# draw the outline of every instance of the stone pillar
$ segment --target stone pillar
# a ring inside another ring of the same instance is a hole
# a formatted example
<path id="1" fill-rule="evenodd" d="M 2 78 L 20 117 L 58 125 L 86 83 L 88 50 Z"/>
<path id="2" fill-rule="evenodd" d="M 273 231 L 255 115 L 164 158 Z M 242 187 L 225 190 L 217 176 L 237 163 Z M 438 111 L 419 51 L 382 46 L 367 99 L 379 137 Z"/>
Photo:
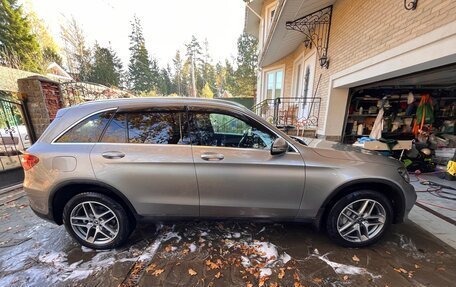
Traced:
<path id="1" fill-rule="evenodd" d="M 18 80 L 18 85 L 19 91 L 26 106 L 33 130 L 37 138 L 39 138 L 50 123 L 56 116 L 58 109 L 63 107 L 62 97 L 59 83 L 41 76 L 34 76 Z"/>

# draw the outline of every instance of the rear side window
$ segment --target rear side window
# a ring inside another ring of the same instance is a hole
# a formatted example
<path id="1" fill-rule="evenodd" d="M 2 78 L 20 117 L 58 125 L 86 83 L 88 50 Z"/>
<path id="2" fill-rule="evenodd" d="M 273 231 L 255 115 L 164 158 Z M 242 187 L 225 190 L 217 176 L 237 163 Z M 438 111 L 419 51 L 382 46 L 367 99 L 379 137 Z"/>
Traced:
<path id="1" fill-rule="evenodd" d="M 180 112 L 152 112 L 144 111 L 146 112 L 124 113 L 116 114 L 103 135 L 102 142 L 121 143 L 160 144 L 185 144 L 189 141 L 184 138 L 184 132 L 185 130 L 183 116 L 184 114 Z"/>
<path id="2" fill-rule="evenodd" d="M 99 139 L 105 127 L 109 121 L 113 113 L 114 112 L 105 112 L 93 115 L 80 122 L 72 128 L 59 138 L 56 142 L 61 143 L 85 143 L 98 142 Z"/>

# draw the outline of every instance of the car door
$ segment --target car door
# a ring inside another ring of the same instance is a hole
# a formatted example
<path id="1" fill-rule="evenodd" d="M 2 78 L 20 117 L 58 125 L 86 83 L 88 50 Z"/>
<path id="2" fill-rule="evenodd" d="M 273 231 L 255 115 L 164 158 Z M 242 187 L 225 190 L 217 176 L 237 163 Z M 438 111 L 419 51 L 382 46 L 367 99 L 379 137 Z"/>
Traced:
<path id="1" fill-rule="evenodd" d="M 305 173 L 304 163 L 301 155 L 292 148 L 287 153 L 279 155 L 271 155 L 270 150 L 271 144 L 278 135 L 244 114 L 213 110 L 192 108 L 190 112 L 190 135 L 200 195 L 200 215 L 207 217 L 253 217 L 276 218 L 293 218 L 297 215 L 304 189 Z"/>
<path id="2" fill-rule="evenodd" d="M 185 112 L 178 110 L 154 110 L 148 109 L 119 112 L 115 114 L 104 133 L 100 143 L 96 144 L 91 153 L 91 159 L 94 171 L 97 179 L 114 187 L 120 191 L 128 198 L 139 214 L 147 216 L 199 216 L 199 200 L 191 147 L 183 132 L 186 128 Z"/>

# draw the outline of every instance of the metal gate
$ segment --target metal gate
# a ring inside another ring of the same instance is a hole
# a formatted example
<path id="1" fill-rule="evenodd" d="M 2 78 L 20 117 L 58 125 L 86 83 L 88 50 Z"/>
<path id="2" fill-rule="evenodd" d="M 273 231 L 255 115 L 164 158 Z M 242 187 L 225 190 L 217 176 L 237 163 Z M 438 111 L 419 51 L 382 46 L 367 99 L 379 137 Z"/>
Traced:
<path id="1" fill-rule="evenodd" d="M 21 154 L 32 144 L 27 125 L 27 115 L 25 114 L 25 110 L 21 102 L 15 101 L 4 92 L 0 92 L 0 189 L 4 187 L 16 184 L 23 181 L 23 171 L 21 165 Z"/>

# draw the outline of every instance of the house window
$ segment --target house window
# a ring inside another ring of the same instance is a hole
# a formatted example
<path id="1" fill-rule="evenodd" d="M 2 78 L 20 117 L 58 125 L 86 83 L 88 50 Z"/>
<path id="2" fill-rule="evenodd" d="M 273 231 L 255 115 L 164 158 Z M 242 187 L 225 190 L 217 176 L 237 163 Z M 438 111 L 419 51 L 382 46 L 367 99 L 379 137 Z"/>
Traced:
<path id="1" fill-rule="evenodd" d="M 273 22 L 277 7 L 277 3 L 275 2 L 266 7 L 266 15 L 264 23 L 263 35 L 264 40 L 266 40 L 271 27 Z"/>
<path id="2" fill-rule="evenodd" d="M 272 71 L 266 73 L 266 98 L 269 99 L 273 99 L 278 98 L 282 96 L 283 88 L 283 69 L 280 69 Z"/>

